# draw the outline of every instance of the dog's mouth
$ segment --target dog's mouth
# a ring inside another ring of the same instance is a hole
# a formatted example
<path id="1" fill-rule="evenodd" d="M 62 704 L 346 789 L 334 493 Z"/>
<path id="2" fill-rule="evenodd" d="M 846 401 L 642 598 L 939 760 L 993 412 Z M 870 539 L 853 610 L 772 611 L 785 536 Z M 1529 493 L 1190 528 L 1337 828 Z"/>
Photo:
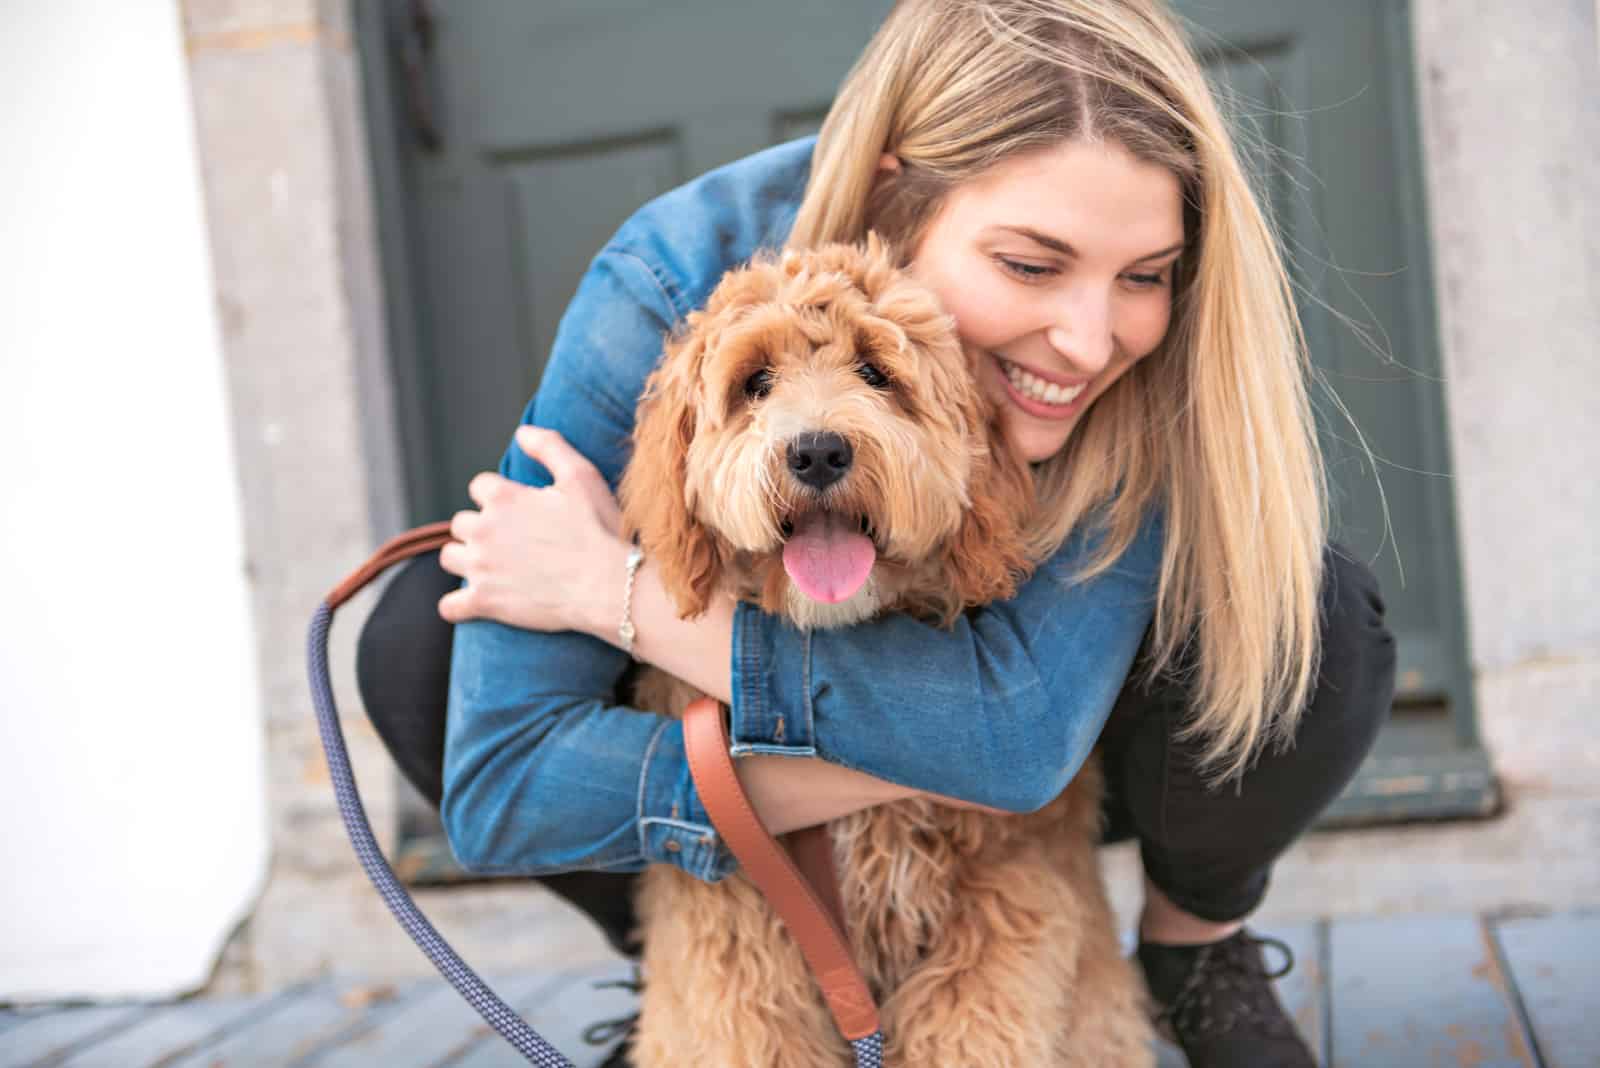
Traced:
<path id="1" fill-rule="evenodd" d="M 868 580 L 878 555 L 872 523 L 866 515 L 851 515 L 824 509 L 816 509 L 792 516 L 781 524 L 784 537 L 783 561 L 785 570 L 796 587 L 809 598 L 827 604 L 839 603 L 855 595 Z"/>

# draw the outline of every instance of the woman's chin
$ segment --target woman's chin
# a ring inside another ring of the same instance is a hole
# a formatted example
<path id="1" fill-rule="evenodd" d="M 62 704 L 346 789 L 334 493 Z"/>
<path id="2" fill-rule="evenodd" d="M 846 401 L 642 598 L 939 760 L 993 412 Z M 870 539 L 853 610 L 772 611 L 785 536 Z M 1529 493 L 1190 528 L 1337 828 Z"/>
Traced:
<path id="1" fill-rule="evenodd" d="M 978 365 L 981 385 L 996 407 L 1004 436 L 1016 455 L 1030 463 L 1039 463 L 1052 457 L 1065 445 L 1081 413 L 1081 406 L 1073 406 L 1079 409 L 1066 416 L 1042 417 L 1027 410 L 1021 406 L 1004 380 L 994 357 L 985 353 Z"/>
<path id="2" fill-rule="evenodd" d="M 1001 427 L 1007 441 L 1017 456 L 1029 463 L 1039 463 L 1056 455 L 1066 443 L 1077 421 L 1044 423 L 1014 409 L 1002 413 Z"/>

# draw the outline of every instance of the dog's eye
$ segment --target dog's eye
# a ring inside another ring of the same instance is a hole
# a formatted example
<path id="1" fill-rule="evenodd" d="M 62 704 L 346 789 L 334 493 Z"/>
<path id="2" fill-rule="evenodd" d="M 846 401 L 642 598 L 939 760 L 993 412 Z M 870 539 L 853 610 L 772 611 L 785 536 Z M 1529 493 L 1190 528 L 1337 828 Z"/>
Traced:
<path id="1" fill-rule="evenodd" d="M 771 370 L 762 368 L 750 375 L 746 380 L 743 388 L 745 396 L 751 399 L 758 399 L 763 398 L 771 392 L 773 385 Z"/>
<path id="2" fill-rule="evenodd" d="M 869 362 L 863 361 L 857 369 L 858 373 L 868 385 L 876 389 L 885 389 L 891 384 L 887 375 L 875 365 Z"/>

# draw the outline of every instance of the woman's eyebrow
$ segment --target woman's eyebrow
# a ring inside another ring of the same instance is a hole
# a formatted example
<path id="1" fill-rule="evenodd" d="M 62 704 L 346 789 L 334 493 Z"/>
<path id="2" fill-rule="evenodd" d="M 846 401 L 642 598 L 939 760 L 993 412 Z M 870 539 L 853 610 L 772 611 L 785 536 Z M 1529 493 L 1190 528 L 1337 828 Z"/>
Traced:
<path id="1" fill-rule="evenodd" d="M 1185 242 L 1181 241 L 1177 243 L 1160 250 L 1147 255 L 1133 262 L 1138 263 L 1143 263 L 1148 261 L 1162 258 L 1175 253 L 1181 253 L 1185 246 Z"/>
<path id="2" fill-rule="evenodd" d="M 1064 241 L 1027 226 L 1001 225 L 998 229 L 1016 234 L 1052 250 L 1059 252 L 1070 257 L 1077 258 L 1078 254 L 1072 246 Z M 1160 258 L 1183 250 L 1185 243 L 1180 241 L 1175 244 L 1135 259 L 1133 263 L 1142 263 Z"/>

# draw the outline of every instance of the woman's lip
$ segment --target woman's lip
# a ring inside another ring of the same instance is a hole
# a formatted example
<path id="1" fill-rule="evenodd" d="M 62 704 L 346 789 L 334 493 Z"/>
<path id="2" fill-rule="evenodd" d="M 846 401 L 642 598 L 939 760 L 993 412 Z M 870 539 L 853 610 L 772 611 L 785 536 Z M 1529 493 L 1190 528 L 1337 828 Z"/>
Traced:
<path id="1" fill-rule="evenodd" d="M 990 357 L 997 361 L 997 371 L 1009 399 L 1025 413 L 1043 420 L 1069 420 L 1078 416 L 1087 402 L 1091 391 L 1085 386 L 1071 402 L 1065 405 L 1048 405 L 1028 397 L 1018 391 L 1000 364 L 1009 362 L 990 352 Z M 1079 380 L 1086 383 L 1090 380 Z"/>
<path id="2" fill-rule="evenodd" d="M 1001 363 L 1008 364 L 1035 376 L 1043 381 L 1067 388 L 1073 388 L 1092 381 L 1092 376 L 1074 379 L 1036 369 L 991 353 Z"/>

